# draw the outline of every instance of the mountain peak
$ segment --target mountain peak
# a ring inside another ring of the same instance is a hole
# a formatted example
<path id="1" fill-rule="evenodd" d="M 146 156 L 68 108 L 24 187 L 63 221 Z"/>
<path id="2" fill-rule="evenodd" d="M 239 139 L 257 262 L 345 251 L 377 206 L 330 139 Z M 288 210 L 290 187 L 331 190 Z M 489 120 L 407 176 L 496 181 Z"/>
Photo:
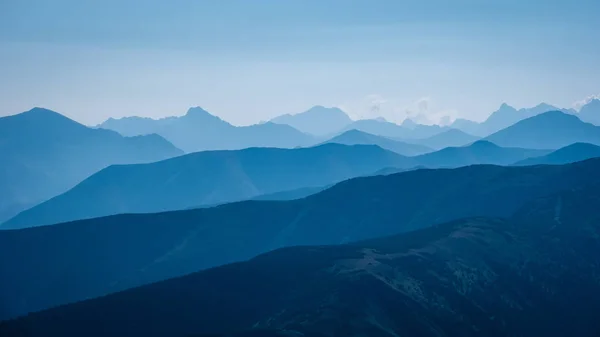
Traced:
<path id="1" fill-rule="evenodd" d="M 497 110 L 500 111 L 508 111 L 508 110 L 512 111 L 516 111 L 516 109 L 515 108 L 511 106 L 506 103 L 502 103 L 499 109 Z"/>
<path id="2" fill-rule="evenodd" d="M 416 121 L 415 123 L 411 118 L 406 118 L 402 123 L 401 125 L 402 127 L 411 128 L 411 129 L 416 127 L 417 125 Z"/>
<path id="3" fill-rule="evenodd" d="M 483 149 L 486 148 L 486 149 L 499 148 L 499 146 L 489 141 L 485 140 L 478 140 L 469 145 L 467 145 L 467 147 Z"/>

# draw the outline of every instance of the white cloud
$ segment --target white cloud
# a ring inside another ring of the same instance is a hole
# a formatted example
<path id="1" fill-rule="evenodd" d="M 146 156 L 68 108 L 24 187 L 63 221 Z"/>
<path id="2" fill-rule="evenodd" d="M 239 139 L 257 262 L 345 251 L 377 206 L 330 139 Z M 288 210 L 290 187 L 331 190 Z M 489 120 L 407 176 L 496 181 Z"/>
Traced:
<path id="1" fill-rule="evenodd" d="M 573 103 L 573 108 L 577 110 L 578 111 L 585 105 L 589 103 L 591 101 L 595 99 L 600 99 L 600 94 L 596 95 L 592 95 L 582 100 Z"/>
<path id="2" fill-rule="evenodd" d="M 391 122 L 401 124 L 405 119 L 410 118 L 418 123 L 430 125 L 435 124 L 445 125 L 449 124 L 457 118 L 457 110 L 438 109 L 434 101 L 431 97 L 425 96 L 413 101 L 403 101 L 398 98 L 394 98 L 386 97 L 380 94 L 371 94 L 352 102 L 347 102 L 337 106 L 349 114 L 352 119 L 372 119 L 381 117 Z"/>

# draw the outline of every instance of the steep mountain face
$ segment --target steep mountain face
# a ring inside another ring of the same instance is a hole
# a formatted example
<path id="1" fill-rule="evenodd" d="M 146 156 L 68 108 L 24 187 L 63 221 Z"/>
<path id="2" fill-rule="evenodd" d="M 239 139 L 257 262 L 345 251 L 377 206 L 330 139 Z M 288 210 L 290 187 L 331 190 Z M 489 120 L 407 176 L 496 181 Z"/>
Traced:
<path id="1" fill-rule="evenodd" d="M 415 232 L 339 246 L 306 246 L 281 249 L 257 257 L 246 262 L 232 264 L 99 298 L 52 309 L 0 325 L 2 335 L 51 336 L 210 336 L 453 336 L 598 336 L 600 328 L 596 313 L 600 310 L 600 268 L 597 257 L 600 253 L 600 185 L 563 191 L 530 202 L 507 219 L 485 218 L 469 218 L 434 226 Z"/>
<path id="2" fill-rule="evenodd" d="M 285 246 L 338 244 L 410 231 L 440 223 L 473 216 L 507 217 L 531 200 L 567 189 L 574 189 L 599 183 L 600 158 L 562 166 L 530 166 L 520 167 L 472 166 L 455 169 L 422 169 L 384 176 L 357 178 L 340 183 L 322 192 L 302 199 L 289 201 L 247 201 L 209 208 L 154 214 L 120 215 L 26 229 L 0 231 L 0 255 L 12 257 L 0 260 L 0 274 L 3 285 L 0 289 L 1 307 L 0 318 L 12 317 L 62 304 L 98 296 L 228 263 L 247 259 L 262 253 Z M 31 254 L 31 247 L 35 247 L 37 254 Z"/>
<path id="3" fill-rule="evenodd" d="M 334 143 L 348 145 L 376 145 L 384 149 L 406 156 L 413 156 L 431 152 L 434 150 L 424 145 L 412 144 L 395 140 L 382 136 L 378 136 L 357 130 L 349 130 L 328 140 L 324 143 Z"/>
<path id="4" fill-rule="evenodd" d="M 551 152 L 547 150 L 536 150 L 517 148 L 504 148 L 487 141 L 478 141 L 468 146 L 460 147 L 450 147 L 434 152 L 413 158 L 422 165 L 432 168 L 441 167 L 455 167 L 478 164 L 510 165 L 527 158 L 541 156 Z"/>
<path id="5" fill-rule="evenodd" d="M 600 145 L 600 127 L 587 123 L 583 122 L 575 116 L 558 111 L 551 111 L 521 121 L 484 139 L 504 147 L 517 147 L 537 149 L 558 149 L 579 142 Z"/>
<path id="6" fill-rule="evenodd" d="M 288 114 L 277 117 L 270 121 L 277 124 L 286 124 L 291 126 L 300 131 L 317 136 L 326 136 L 337 132 L 353 122 L 344 111 L 338 108 L 328 108 L 321 106 L 315 106 L 304 112 L 294 115 Z"/>
<path id="7" fill-rule="evenodd" d="M 411 141 L 437 150 L 449 147 L 459 147 L 468 145 L 480 139 L 478 137 L 474 136 L 457 129 L 450 129 L 435 135 L 427 138 Z"/>
<path id="8" fill-rule="evenodd" d="M 586 122 L 591 123 L 595 125 L 600 125 L 600 99 L 593 99 L 582 107 L 578 115 L 580 119 Z"/>
<path id="9" fill-rule="evenodd" d="M 516 165 L 538 165 L 543 164 L 560 165 L 586 160 L 592 158 L 600 157 L 600 146 L 584 143 L 576 143 L 550 153 L 544 156 L 526 159 L 516 163 Z"/>
<path id="10" fill-rule="evenodd" d="M 136 163 L 156 161 L 183 154 L 183 153 L 161 137 L 154 134 L 145 136 L 131 137 L 123 137 L 115 132 L 107 130 L 91 129 L 50 110 L 38 108 L 19 114 L 0 118 L 0 192 L 0 222 L 5 220 L 25 209 L 56 195 L 64 192 L 90 175 L 112 164 Z"/>
<path id="11" fill-rule="evenodd" d="M 354 177 L 370 174 L 385 167 L 405 167 L 414 166 L 412 160 L 374 146 L 346 146 L 338 144 L 326 144 L 317 147 L 293 149 L 255 148 L 233 151 L 209 151 L 190 154 L 165 161 L 141 165 L 112 166 L 93 175 L 69 191 L 19 214 L 1 226 L 5 229 L 44 225 L 122 213 L 146 213 L 182 209 L 204 204 L 208 205 L 253 198 L 259 195 L 307 187 L 319 187 Z"/>
<path id="12" fill-rule="evenodd" d="M 314 144 L 312 137 L 287 125 L 267 123 L 241 127 L 234 126 L 213 115 L 199 107 L 189 108 L 186 115 L 179 117 L 172 117 L 158 120 L 139 118 L 131 118 L 107 121 L 99 126 L 117 131 L 122 130 L 128 134 L 136 132 L 149 133 L 156 133 L 164 137 L 178 147 L 187 152 L 194 152 L 208 150 L 223 150 L 240 149 L 252 147 L 269 147 L 290 148 Z"/>

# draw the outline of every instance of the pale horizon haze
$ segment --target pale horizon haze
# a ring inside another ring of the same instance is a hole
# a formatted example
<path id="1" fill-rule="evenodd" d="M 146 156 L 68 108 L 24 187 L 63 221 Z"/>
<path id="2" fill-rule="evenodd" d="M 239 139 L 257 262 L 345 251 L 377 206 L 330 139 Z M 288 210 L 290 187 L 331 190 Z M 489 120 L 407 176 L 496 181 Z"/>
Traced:
<path id="1" fill-rule="evenodd" d="M 199 106 L 236 125 L 254 124 L 287 113 L 299 113 L 315 105 L 340 107 L 354 118 L 382 117 L 398 123 L 407 117 L 423 118 L 437 123 L 444 115 L 481 121 L 505 102 L 517 108 L 530 107 L 542 102 L 570 109 L 578 101 L 600 93 L 600 26 L 598 1 L 520 1 L 428 0 L 422 1 L 296 0 L 148 1 L 0 0 L 0 116 L 12 115 L 38 106 L 53 109 L 87 125 L 95 125 L 107 119 L 133 115 L 156 118 L 184 114 L 190 106 Z"/>

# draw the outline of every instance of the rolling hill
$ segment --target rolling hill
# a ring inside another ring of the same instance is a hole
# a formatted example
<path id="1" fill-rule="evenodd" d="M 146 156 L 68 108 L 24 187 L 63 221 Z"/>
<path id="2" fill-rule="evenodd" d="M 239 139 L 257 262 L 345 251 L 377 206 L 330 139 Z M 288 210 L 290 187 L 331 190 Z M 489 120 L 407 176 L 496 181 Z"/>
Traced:
<path id="1" fill-rule="evenodd" d="M 546 150 L 534 150 L 518 148 L 504 148 L 487 141 L 478 141 L 470 145 L 461 147 L 450 147 L 434 152 L 415 157 L 413 158 L 422 165 L 432 168 L 441 167 L 456 167 L 477 164 L 511 165 L 518 161 L 528 158 L 544 155 L 550 152 Z"/>
<path id="2" fill-rule="evenodd" d="M 521 121 L 509 127 L 491 135 L 484 139 L 500 146 L 507 147 L 516 147 L 536 149 L 558 149 L 576 143 L 580 142 L 600 145 L 600 127 L 582 121 L 574 115 L 568 114 L 558 111 L 549 111 Z"/>
<path id="3" fill-rule="evenodd" d="M 285 246 L 339 244 L 416 230 L 440 223 L 473 216 L 507 217 L 531 200 L 567 189 L 575 189 L 600 183 L 600 158 L 562 166 L 538 166 L 508 167 L 477 165 L 453 169 L 421 169 L 396 174 L 358 178 L 345 181 L 317 194 L 293 201 L 248 201 L 223 205 L 218 207 L 152 214 L 127 214 L 25 229 L 0 231 L 0 255 L 12 257 L 0 260 L 0 276 L 4 285 L 0 289 L 0 319 L 22 315 L 26 313 L 102 295 L 228 263 L 244 260 L 265 252 Z"/>
<path id="4" fill-rule="evenodd" d="M 506 219 L 488 218 L 469 218 L 437 225 L 415 232 L 338 246 L 304 246 L 280 249 L 241 263 L 232 264 L 91 300 L 55 308 L 0 325 L 0 333 L 7 336 L 192 336 L 312 336 L 316 337 L 353 336 L 548 336 L 553 337 L 574 336 L 595 337 L 600 330 L 596 314 L 600 308 L 599 268 L 597 258 L 600 253 L 600 185 L 558 192 L 529 202 Z"/>
<path id="5" fill-rule="evenodd" d="M 76 122 L 56 112 L 41 108 L 35 108 L 25 112 L 11 116 L 0 118 L 0 184 L 0 222 L 5 220 L 34 205 L 66 191 L 92 174 L 112 164 L 142 163 L 156 161 L 180 155 L 183 152 L 161 137 L 155 134 L 135 137 L 124 137 L 113 131 L 92 129 Z"/>
<path id="6" fill-rule="evenodd" d="M 413 156 L 431 152 L 434 150 L 424 145 L 413 144 L 395 140 L 385 137 L 371 134 L 357 130 L 349 130 L 328 140 L 324 143 L 334 143 L 348 145 L 376 145 L 384 149 L 406 156 Z"/>
<path id="7" fill-rule="evenodd" d="M 210 151 L 194 153 L 164 161 L 141 165 L 131 165 L 111 166 L 93 175 L 69 191 L 21 213 L 1 226 L 5 229 L 44 225 L 122 213 L 144 213 L 183 209 L 195 206 L 208 205 L 253 198 L 260 195 L 308 187 L 320 187 L 350 178 L 369 174 L 386 167 L 408 167 L 413 165 L 413 160 L 374 146 L 348 146 L 337 144 L 327 144 L 316 147 L 294 149 L 254 148 L 232 151 Z"/>
<path id="8" fill-rule="evenodd" d="M 185 115 L 180 117 L 170 117 L 157 120 L 137 117 L 130 117 L 119 119 L 110 119 L 98 126 L 100 128 L 112 129 L 123 134 L 136 134 L 155 133 L 161 135 L 179 148 L 187 152 L 193 152 L 209 150 L 230 150 L 254 147 L 268 147 L 291 148 L 313 144 L 314 140 L 311 136 L 301 132 L 288 125 L 278 124 L 268 122 L 266 123 L 240 127 L 234 126 L 227 122 L 199 107 L 189 108 Z"/>

